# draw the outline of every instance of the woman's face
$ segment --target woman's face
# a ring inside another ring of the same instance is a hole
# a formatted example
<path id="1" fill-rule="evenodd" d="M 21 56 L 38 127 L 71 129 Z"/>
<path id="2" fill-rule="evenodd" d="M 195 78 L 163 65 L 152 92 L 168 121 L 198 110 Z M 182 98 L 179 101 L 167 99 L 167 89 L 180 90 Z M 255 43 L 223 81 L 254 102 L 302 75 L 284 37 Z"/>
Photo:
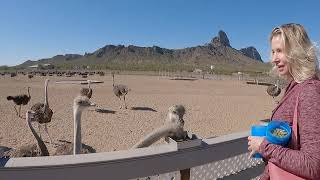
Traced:
<path id="1" fill-rule="evenodd" d="M 277 35 L 273 37 L 271 41 L 272 56 L 272 60 L 271 62 L 276 65 L 277 70 L 280 75 L 283 76 L 291 77 L 291 74 L 289 73 L 288 60 L 286 55 L 285 54 L 284 49 L 284 45 L 281 39 L 281 35 Z"/>

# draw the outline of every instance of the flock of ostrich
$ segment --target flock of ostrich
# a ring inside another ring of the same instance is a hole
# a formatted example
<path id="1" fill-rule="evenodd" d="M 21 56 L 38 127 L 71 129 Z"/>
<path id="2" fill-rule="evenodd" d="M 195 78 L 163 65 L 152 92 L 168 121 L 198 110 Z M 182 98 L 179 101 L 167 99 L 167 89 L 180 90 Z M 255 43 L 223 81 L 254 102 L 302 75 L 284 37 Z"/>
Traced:
<path id="1" fill-rule="evenodd" d="M 37 143 L 25 145 L 15 149 L 11 148 L 3 154 L 3 158 L 20 157 L 49 156 L 49 152 L 47 147 L 42 138 L 41 131 L 43 127 L 50 141 L 50 144 L 55 146 L 55 152 L 51 155 L 63 155 L 91 153 L 95 153 L 95 150 L 89 146 L 82 143 L 81 138 L 81 114 L 87 108 L 96 106 L 97 105 L 90 101 L 93 94 L 93 89 L 91 88 L 92 80 L 87 80 L 88 87 L 80 89 L 79 95 L 73 100 L 73 113 L 74 127 L 73 142 L 64 141 L 58 144 L 54 143 L 48 131 L 47 124 L 51 122 L 53 112 L 49 105 L 48 94 L 48 85 L 50 80 L 46 78 L 44 85 L 44 102 L 39 102 L 35 104 L 25 113 L 25 118 L 21 114 L 21 106 L 27 105 L 31 99 L 30 92 L 30 87 L 28 87 L 27 94 L 6 96 L 8 101 L 13 101 L 15 111 L 17 116 L 26 120 L 27 125 L 34 137 Z M 184 122 L 183 117 L 186 111 L 184 105 L 174 105 L 169 108 L 164 125 L 154 130 L 131 147 L 134 148 L 140 148 L 149 146 L 163 137 L 170 137 L 175 140 L 187 140 L 187 131 L 184 130 Z M 131 90 L 128 86 L 121 84 L 115 84 L 114 78 L 115 74 L 111 72 L 113 91 L 114 95 L 120 100 L 121 104 L 119 108 L 123 108 L 127 109 L 126 96 Z M 277 83 L 269 85 L 266 92 L 274 98 L 281 93 L 281 89 L 279 86 L 279 80 Z M 38 133 L 34 128 L 31 122 L 37 123 L 38 128 Z M 123 102 L 124 106 L 122 104 L 122 98 Z"/>
<path id="2" fill-rule="evenodd" d="M 42 138 L 41 131 L 43 127 L 50 140 L 50 144 L 55 146 L 55 152 L 51 155 L 63 155 L 93 153 L 96 151 L 88 145 L 82 144 L 81 137 L 81 115 L 83 111 L 89 107 L 93 107 L 97 105 L 89 101 L 93 94 L 93 90 L 91 87 L 91 80 L 87 80 L 88 87 L 81 88 L 78 96 L 74 99 L 73 106 L 74 132 L 74 137 L 73 142 L 64 141 L 58 144 L 54 143 L 48 131 L 47 124 L 51 122 L 53 112 L 49 105 L 48 94 L 48 85 L 50 80 L 46 78 L 44 85 L 44 102 L 38 102 L 31 106 L 30 110 L 27 110 L 24 118 L 21 114 L 21 106 L 28 104 L 31 98 L 30 93 L 30 87 L 28 87 L 28 94 L 24 94 L 12 96 L 7 96 L 7 101 L 13 101 L 16 114 L 19 117 L 26 120 L 27 125 L 34 137 L 37 143 L 35 144 L 28 144 L 15 149 L 11 148 L 7 148 L 5 152 L 3 153 L 2 158 L 22 157 L 49 156 L 48 148 Z M 180 105 L 175 105 L 171 107 L 170 106 L 165 123 L 163 126 L 155 130 L 135 144 L 132 148 L 137 148 L 146 147 L 163 137 L 171 137 L 175 139 L 187 139 L 186 133 L 183 129 L 184 122 L 183 117 L 185 110 L 184 106 Z M 122 84 L 115 84 L 114 79 L 114 72 L 111 73 L 112 79 L 113 93 L 121 102 L 123 97 L 124 108 L 127 108 L 125 97 L 131 89 Z M 34 128 L 30 122 L 35 122 L 38 127 L 38 133 Z M 121 104 L 119 109 L 123 108 Z"/>

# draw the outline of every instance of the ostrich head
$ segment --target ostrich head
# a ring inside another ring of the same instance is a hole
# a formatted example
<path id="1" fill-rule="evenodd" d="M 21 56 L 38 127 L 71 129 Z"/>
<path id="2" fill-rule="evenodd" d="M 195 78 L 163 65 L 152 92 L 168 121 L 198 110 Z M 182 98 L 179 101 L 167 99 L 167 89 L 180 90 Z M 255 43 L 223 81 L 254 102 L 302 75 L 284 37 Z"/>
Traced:
<path id="1" fill-rule="evenodd" d="M 169 107 L 169 108 L 167 116 L 166 122 L 173 123 L 182 123 L 180 124 L 184 125 L 184 122 L 183 117 L 185 113 L 185 109 L 183 105 L 176 105 Z"/>
<path id="2" fill-rule="evenodd" d="M 74 107 L 80 109 L 78 110 L 83 110 L 83 109 L 91 106 L 95 106 L 95 104 L 91 102 L 90 101 L 88 97 L 86 96 L 79 96 L 75 98 L 74 101 Z"/>

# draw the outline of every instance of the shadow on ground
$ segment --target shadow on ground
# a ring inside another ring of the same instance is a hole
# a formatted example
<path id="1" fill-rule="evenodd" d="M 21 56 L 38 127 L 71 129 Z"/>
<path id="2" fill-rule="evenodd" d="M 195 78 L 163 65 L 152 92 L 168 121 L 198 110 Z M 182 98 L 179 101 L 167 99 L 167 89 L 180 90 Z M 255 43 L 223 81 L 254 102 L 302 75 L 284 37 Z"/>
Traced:
<path id="1" fill-rule="evenodd" d="M 131 107 L 131 110 L 135 110 L 148 111 L 157 112 L 155 109 L 148 107 Z"/>
<path id="2" fill-rule="evenodd" d="M 99 113 L 106 113 L 115 114 L 116 111 L 106 109 L 100 108 L 96 108 L 95 111 Z"/>
<path id="3" fill-rule="evenodd" d="M 61 140 L 59 139 L 58 141 L 60 145 L 58 145 L 57 149 L 60 148 L 60 151 L 64 151 L 66 153 L 64 154 L 59 154 L 62 155 L 69 155 L 73 150 L 73 143 L 69 141 L 65 140 Z M 96 150 L 91 146 L 87 145 L 83 143 L 82 142 L 82 147 L 81 154 L 96 153 Z"/>
<path id="4" fill-rule="evenodd" d="M 172 78 L 169 80 L 179 80 L 190 81 L 194 81 L 198 79 L 195 78 Z"/>

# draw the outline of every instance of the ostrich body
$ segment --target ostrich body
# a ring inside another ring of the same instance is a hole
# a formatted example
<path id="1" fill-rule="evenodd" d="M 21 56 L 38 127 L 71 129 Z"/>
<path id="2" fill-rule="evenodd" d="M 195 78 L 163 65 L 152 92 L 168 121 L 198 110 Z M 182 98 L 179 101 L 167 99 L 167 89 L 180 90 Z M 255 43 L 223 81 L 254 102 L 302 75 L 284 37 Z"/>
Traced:
<path id="1" fill-rule="evenodd" d="M 49 156 L 49 153 L 47 148 L 45 144 L 41 138 L 36 132 L 34 128 L 32 127 L 31 122 L 31 116 L 34 114 L 30 111 L 27 111 L 26 116 L 26 120 L 27 124 L 35 138 L 37 142 L 37 144 L 31 144 L 23 146 L 15 150 L 10 151 L 6 153 L 5 154 L 6 157 L 28 157 L 45 156 Z"/>
<path id="2" fill-rule="evenodd" d="M 60 155 L 71 155 L 73 154 L 74 144 L 74 143 L 67 141 L 59 141 L 64 143 L 62 144 L 57 146 L 56 150 L 54 154 L 55 155 L 59 156 Z M 80 154 L 84 154 L 95 153 L 96 151 L 91 147 L 87 145 L 83 144 L 82 143 L 82 147 L 80 151 Z"/>
<path id="3" fill-rule="evenodd" d="M 83 149 L 82 147 L 81 138 L 81 117 L 83 110 L 91 106 L 95 106 L 95 104 L 90 102 L 89 98 L 86 96 L 79 96 L 74 99 L 73 109 L 74 121 L 74 143 L 69 142 L 65 141 L 65 143 L 57 147 L 55 155 L 65 155 L 72 154 L 89 153 L 94 152 L 94 150 L 85 144 Z"/>
<path id="4" fill-rule="evenodd" d="M 267 94 L 273 97 L 274 98 L 278 96 L 281 92 L 281 89 L 279 87 L 279 80 L 277 80 L 277 83 L 273 85 L 268 86 L 267 90 Z"/>
<path id="5" fill-rule="evenodd" d="M 150 133 L 133 146 L 132 148 L 139 148 L 146 147 L 152 144 L 158 140 L 163 137 L 170 137 L 176 140 L 185 140 L 187 136 L 187 134 L 184 130 L 183 128 L 184 124 L 183 115 L 185 114 L 185 110 L 184 106 L 180 105 L 170 106 L 167 116 L 166 120 L 164 125 L 157 129 L 156 129 Z"/>
<path id="6" fill-rule="evenodd" d="M 12 73 L 11 72 L 10 77 L 14 77 L 17 76 L 17 73 Z"/>
<path id="7" fill-rule="evenodd" d="M 12 100 L 13 101 L 15 105 L 14 107 L 17 115 L 20 117 L 21 107 L 21 105 L 27 105 L 31 98 L 29 89 L 31 88 L 29 86 L 28 89 L 28 95 L 24 94 L 15 96 L 7 96 L 7 100 L 11 101 L 9 100 Z M 17 104 L 19 107 L 19 113 L 16 108 Z"/>
<path id="8" fill-rule="evenodd" d="M 113 85 L 113 90 L 114 94 L 120 99 L 121 102 L 121 96 L 123 96 L 124 101 L 125 109 L 127 109 L 126 100 L 125 102 L 125 97 L 130 90 L 126 85 L 119 84 L 117 85 L 114 84 L 114 73 L 112 73 Z M 120 107 L 121 110 L 122 106 L 122 104 Z"/>
<path id="9" fill-rule="evenodd" d="M 88 82 L 88 88 L 81 88 L 80 93 L 81 96 L 86 96 L 90 99 L 92 96 L 93 91 L 92 90 L 90 86 L 91 85 L 91 81 L 90 80 L 86 81 Z"/>
<path id="10" fill-rule="evenodd" d="M 47 86 L 48 88 L 49 79 L 46 79 L 45 82 L 45 96 L 44 103 L 38 103 L 34 104 L 31 108 L 31 110 L 35 112 L 34 117 L 33 115 L 32 121 L 35 121 L 39 123 L 38 127 L 39 129 L 40 136 L 41 136 L 40 129 L 40 124 L 44 124 L 45 126 L 45 130 L 48 136 L 49 136 L 50 142 L 52 145 L 52 141 L 51 137 L 48 132 L 47 127 L 47 123 L 51 122 L 52 117 L 53 113 L 52 109 L 49 108 L 48 99 Z"/>

